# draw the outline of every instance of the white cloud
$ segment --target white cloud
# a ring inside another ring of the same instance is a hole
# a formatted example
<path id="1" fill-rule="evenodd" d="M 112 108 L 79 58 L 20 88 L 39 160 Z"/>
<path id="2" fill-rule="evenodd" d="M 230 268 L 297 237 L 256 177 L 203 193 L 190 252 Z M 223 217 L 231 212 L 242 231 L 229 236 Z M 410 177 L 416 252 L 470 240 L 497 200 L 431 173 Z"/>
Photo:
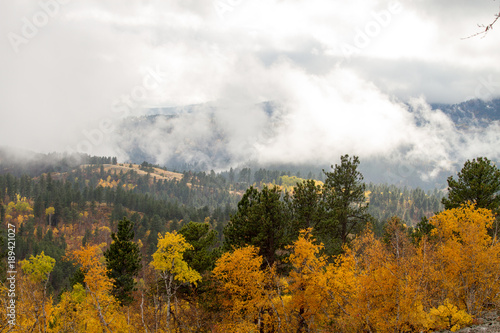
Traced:
<path id="1" fill-rule="evenodd" d="M 119 121 L 123 116 L 112 112 L 113 103 L 142 84 L 148 68 L 159 68 L 165 74 L 159 87 L 148 92 L 131 114 L 140 117 L 142 107 L 205 104 L 215 108 L 187 115 L 175 121 L 178 127 L 166 136 L 165 131 L 171 124 L 158 120 L 156 128 L 142 134 L 141 144 L 161 161 L 180 154 L 191 154 L 195 143 L 203 145 L 204 138 L 214 137 L 208 126 L 215 121 L 228 138 L 204 156 L 200 150 L 188 158 L 210 160 L 210 154 L 224 153 L 238 161 L 249 156 L 255 160 L 280 162 L 294 160 L 330 161 L 339 154 L 347 152 L 367 157 L 383 155 L 396 156 L 404 146 L 406 158 L 431 160 L 441 168 L 448 168 L 454 159 L 472 155 L 474 151 L 493 154 L 498 141 L 493 124 L 486 132 L 467 136 L 456 131 L 442 114 L 430 112 L 423 101 L 413 114 L 398 102 L 422 95 L 429 102 L 459 102 L 474 95 L 481 78 L 491 74 L 496 83 L 500 74 L 498 32 L 495 28 L 486 38 L 460 39 L 476 31 L 476 23 L 488 23 L 498 8 L 496 2 L 444 1 L 415 0 L 401 3 L 402 9 L 387 16 L 391 1 L 250 1 L 230 2 L 232 7 L 221 18 L 214 6 L 218 1 L 145 1 L 131 3 L 116 0 L 76 2 L 61 5 L 57 13 L 15 52 L 8 38 L 0 39 L 0 90 L 4 93 L 0 101 L 0 144 L 10 144 L 14 138 L 18 146 L 45 152 L 75 147 L 89 139 L 85 133 L 95 133 L 103 120 Z M 24 16 L 29 20 L 42 9 L 39 4 L 28 1 L 0 3 L 0 32 L 22 34 Z M 102 139 L 89 147 L 91 153 L 114 154 L 114 133 L 104 133 Z M 280 109 L 269 119 L 258 104 L 273 101 Z M 350 60 L 345 58 L 341 48 L 345 44 L 355 45 L 359 50 Z M 356 38 L 360 31 L 365 34 L 370 30 L 369 43 L 362 47 L 356 46 Z M 421 129 L 414 124 L 416 114 L 429 124 Z M 464 148 L 458 157 L 452 149 L 458 143 Z"/>

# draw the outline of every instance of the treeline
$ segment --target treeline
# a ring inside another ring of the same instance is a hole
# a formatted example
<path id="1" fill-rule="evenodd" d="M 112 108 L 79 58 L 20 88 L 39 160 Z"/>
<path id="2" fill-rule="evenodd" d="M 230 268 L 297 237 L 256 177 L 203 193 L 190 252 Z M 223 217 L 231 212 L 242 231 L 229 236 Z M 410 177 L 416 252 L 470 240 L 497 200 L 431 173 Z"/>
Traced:
<path id="1" fill-rule="evenodd" d="M 36 177 L 43 173 L 60 172 L 67 172 L 81 165 L 88 164 L 117 164 L 117 157 L 96 156 L 82 153 L 57 153 L 39 154 L 15 151 L 4 148 L 0 148 L 0 174 L 11 174 L 18 177 L 25 175 Z"/>
<path id="2" fill-rule="evenodd" d="M 386 221 L 393 216 L 397 216 L 410 225 L 415 225 L 424 217 L 429 217 L 442 210 L 443 206 L 441 202 L 444 195 L 444 193 L 435 189 L 436 190 L 426 192 L 419 188 L 414 189 L 405 187 L 401 189 L 394 185 L 382 184 L 375 184 L 369 183 L 366 188 L 369 201 L 369 207 L 368 211 L 377 221 Z"/>
<path id="3" fill-rule="evenodd" d="M 33 199 L 34 203 L 34 218 L 43 218 L 48 207 L 54 207 L 55 211 L 51 219 L 52 226 L 57 226 L 59 222 L 74 223 L 78 218 L 79 214 L 90 209 L 100 203 L 117 206 L 121 206 L 130 211 L 138 211 L 150 218 L 156 215 L 165 220 L 185 220 L 202 221 L 207 217 L 214 217 L 222 221 L 227 221 L 231 212 L 231 208 L 239 199 L 223 188 L 213 187 L 209 184 L 202 186 L 188 186 L 184 178 L 179 180 L 154 179 L 148 175 L 141 176 L 132 170 L 125 173 L 114 173 L 109 170 L 105 172 L 103 167 L 88 166 L 81 168 L 77 168 L 63 175 L 59 174 L 55 180 L 51 173 L 34 178 L 25 175 L 18 178 L 9 174 L 0 176 L 0 199 L 5 203 L 14 200 L 18 194 L 22 197 Z M 111 182 L 120 182 L 120 185 L 110 186 Z"/>

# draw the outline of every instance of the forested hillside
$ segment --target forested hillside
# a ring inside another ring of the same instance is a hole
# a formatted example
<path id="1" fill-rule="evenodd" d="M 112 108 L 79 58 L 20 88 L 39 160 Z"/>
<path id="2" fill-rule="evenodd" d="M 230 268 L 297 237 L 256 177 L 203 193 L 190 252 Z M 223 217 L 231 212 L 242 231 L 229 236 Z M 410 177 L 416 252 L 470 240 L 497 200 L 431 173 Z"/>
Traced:
<path id="1" fill-rule="evenodd" d="M 476 207 L 470 204 L 483 202 L 473 197 L 466 206 L 450 206 L 440 191 L 425 192 L 421 189 L 401 188 L 385 184 L 365 184 L 358 168 L 360 159 L 344 155 L 340 162 L 315 179 L 305 179 L 286 171 L 242 168 L 219 172 L 176 172 L 145 162 L 141 164 L 120 163 L 113 157 L 89 157 L 73 168 L 50 165 L 51 172 L 36 174 L 33 168 L 24 167 L 29 175 L 14 175 L 5 167 L 0 179 L 2 235 L 5 260 L 0 274 L 5 287 L 3 302 L 8 302 L 11 258 L 16 260 L 16 324 L 25 331 L 73 332 L 104 331 L 179 332 L 183 331 L 218 332 L 258 330 L 264 332 L 317 331 L 405 331 L 460 327 L 471 323 L 473 317 L 497 301 L 495 288 L 480 281 L 500 277 L 498 270 L 488 270 L 500 254 L 492 229 L 495 223 L 490 207 Z M 471 253 L 483 253 L 477 262 L 449 263 L 446 258 L 454 251 L 465 259 Z M 461 276 L 471 269 L 472 264 L 478 277 L 460 286 Z M 468 172 L 477 172 L 476 163 L 497 170 L 488 160 L 477 159 Z M 473 300 L 468 288 L 472 286 L 486 296 Z M 453 320 L 441 320 L 444 310 L 452 314 Z M 495 189 L 490 176 L 482 179 Z M 453 288 L 463 288 L 461 295 L 452 293 Z M 399 319 L 391 319 L 394 311 L 399 311 Z M 377 307 L 362 307 L 374 301 Z M 441 201 L 449 205 L 444 213 Z M 463 203 L 467 204 L 465 194 L 460 194 Z M 365 315 L 366 321 L 354 319 Z M 3 329 L 11 327 L 4 320 Z"/>

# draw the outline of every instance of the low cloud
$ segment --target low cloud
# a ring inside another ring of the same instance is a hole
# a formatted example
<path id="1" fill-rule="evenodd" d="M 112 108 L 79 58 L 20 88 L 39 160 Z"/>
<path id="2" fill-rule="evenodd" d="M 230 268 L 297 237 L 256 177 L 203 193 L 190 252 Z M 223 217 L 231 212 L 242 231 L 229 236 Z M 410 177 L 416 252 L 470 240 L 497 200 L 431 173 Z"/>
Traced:
<path id="1" fill-rule="evenodd" d="M 424 98 L 411 99 L 409 103 L 403 103 L 384 93 L 373 84 L 364 80 L 351 71 L 339 68 L 326 75 L 312 75 L 285 59 L 276 63 L 269 69 L 255 61 L 243 64 L 246 80 L 227 81 L 225 86 L 221 88 L 227 98 L 185 109 L 178 109 L 173 117 L 138 118 L 128 120 L 127 129 L 117 139 L 116 143 L 124 153 L 137 147 L 157 163 L 166 164 L 174 162 L 201 165 L 207 169 L 222 169 L 256 162 L 262 165 L 285 164 L 308 165 L 328 165 L 338 160 L 339 156 L 346 153 L 359 156 L 363 161 L 382 160 L 395 165 L 402 164 L 418 166 L 421 170 L 414 174 L 425 181 L 432 181 L 443 172 L 449 174 L 457 169 L 464 160 L 482 156 L 498 160 L 500 153 L 494 148 L 500 144 L 499 124 L 494 122 L 485 128 L 472 126 L 466 129 L 458 129 L 449 116 L 439 110 L 433 110 Z M 260 76 L 265 69 L 268 75 Z"/>
<path id="2" fill-rule="evenodd" d="M 43 152 L 77 150 L 92 154 L 117 155 L 124 159 L 141 154 L 157 164 L 176 161 L 216 168 L 241 165 L 250 161 L 261 163 L 308 163 L 331 164 L 343 153 L 355 154 L 366 160 L 374 159 L 429 164 L 421 176 L 431 179 L 444 170 L 451 170 L 465 159 L 483 155 L 495 158 L 498 145 L 497 123 L 483 129 L 470 127 L 466 131 L 457 129 L 446 116 L 429 108 L 427 102 L 460 102 L 471 97 L 492 98 L 498 95 L 499 66 L 496 57 L 499 49 L 496 29 L 484 39 L 460 40 L 479 23 L 487 23 L 498 8 L 494 0 L 475 3 L 419 0 L 400 2 L 401 10 L 390 12 L 392 0 L 372 1 L 333 2 L 326 0 L 300 1 L 213 1 L 203 2 L 180 0 L 165 2 L 154 0 L 131 4 L 115 0 L 106 2 L 92 0 L 87 2 L 67 1 L 16 53 L 7 37 L 0 39 L 1 100 L 0 144 Z M 6 33 L 22 34 L 25 22 L 44 9 L 37 3 L 21 0 L 0 3 L 0 29 Z M 162 80 L 155 89 L 148 89 L 143 97 L 137 98 L 150 67 L 162 71 Z M 151 108 L 177 107 L 176 117 L 142 118 Z M 124 96 L 137 96 L 128 112 L 114 112 L 116 104 Z M 360 51 L 347 58 L 340 47 L 346 44 L 355 45 Z M 362 46 L 355 43 L 359 32 L 370 33 L 369 43 Z M 221 2 L 231 6 L 222 15 L 215 5 Z M 416 96 L 425 96 L 409 103 Z"/>

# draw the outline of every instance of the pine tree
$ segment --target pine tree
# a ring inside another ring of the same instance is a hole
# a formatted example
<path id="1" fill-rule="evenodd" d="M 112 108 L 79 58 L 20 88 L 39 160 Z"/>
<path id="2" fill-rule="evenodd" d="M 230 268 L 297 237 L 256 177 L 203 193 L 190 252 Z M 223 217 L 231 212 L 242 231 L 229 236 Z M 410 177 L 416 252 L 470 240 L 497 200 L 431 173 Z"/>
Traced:
<path id="1" fill-rule="evenodd" d="M 191 267 L 200 273 L 213 269 L 213 266 L 218 253 L 218 251 L 214 249 L 215 244 L 217 240 L 217 232 L 214 230 L 210 230 L 210 225 L 207 223 L 190 222 L 179 230 L 179 234 L 183 235 L 186 241 L 194 247 L 184 252 L 184 259 L 188 264 Z"/>
<path id="2" fill-rule="evenodd" d="M 451 175 L 448 179 L 448 197 L 441 200 L 446 209 L 458 208 L 469 201 L 475 204 L 476 207 L 490 209 L 495 213 L 499 213 L 500 203 L 500 196 L 497 194 L 500 193 L 500 170 L 486 158 L 480 157 L 471 161 L 466 161 L 456 180 Z"/>
<path id="3" fill-rule="evenodd" d="M 241 200 L 238 204 L 238 211 L 233 217 L 232 215 L 229 223 L 224 230 L 225 241 L 224 242 L 224 249 L 228 251 L 235 247 L 242 247 L 248 245 L 252 245 L 259 248 L 259 254 L 265 258 L 264 265 L 271 265 L 276 261 L 277 257 L 276 250 L 283 249 L 286 244 L 285 240 L 287 228 L 289 224 L 289 216 L 286 206 L 281 198 L 281 192 L 277 187 L 271 188 L 265 187 L 260 191 L 252 187 L 249 188 Z"/>
<path id="4" fill-rule="evenodd" d="M 108 271 L 108 277 L 115 280 L 112 293 L 123 305 L 128 305 L 133 300 L 131 294 L 135 289 L 135 283 L 134 279 L 141 267 L 141 257 L 138 244 L 133 242 L 134 235 L 133 228 L 133 223 L 129 220 L 124 218 L 118 222 L 118 232 L 111 235 L 114 242 L 110 246 L 110 247 L 104 254 Z"/>
<path id="5" fill-rule="evenodd" d="M 368 205 L 365 195 L 365 186 L 362 175 L 357 169 L 360 162 L 357 156 L 350 158 L 347 154 L 341 157 L 341 164 L 332 166 L 333 172 L 327 172 L 323 171 L 326 176 L 325 182 L 323 188 L 323 200 L 325 217 L 320 226 L 320 235 L 319 239 L 324 243 L 327 251 L 333 253 L 339 250 L 342 246 L 348 242 L 350 234 L 356 233 L 360 231 L 367 221 L 373 218 L 367 213 Z M 334 244 L 339 241 L 341 244 Z"/>
<path id="6" fill-rule="evenodd" d="M 316 184 L 315 180 L 309 179 L 298 183 L 294 190 L 293 198 L 290 202 L 291 210 L 293 215 L 292 220 L 293 238 L 296 239 L 299 235 L 299 231 L 305 229 L 312 228 L 316 230 L 320 224 L 323 218 L 323 212 L 321 204 L 321 199 L 322 187 Z"/>

